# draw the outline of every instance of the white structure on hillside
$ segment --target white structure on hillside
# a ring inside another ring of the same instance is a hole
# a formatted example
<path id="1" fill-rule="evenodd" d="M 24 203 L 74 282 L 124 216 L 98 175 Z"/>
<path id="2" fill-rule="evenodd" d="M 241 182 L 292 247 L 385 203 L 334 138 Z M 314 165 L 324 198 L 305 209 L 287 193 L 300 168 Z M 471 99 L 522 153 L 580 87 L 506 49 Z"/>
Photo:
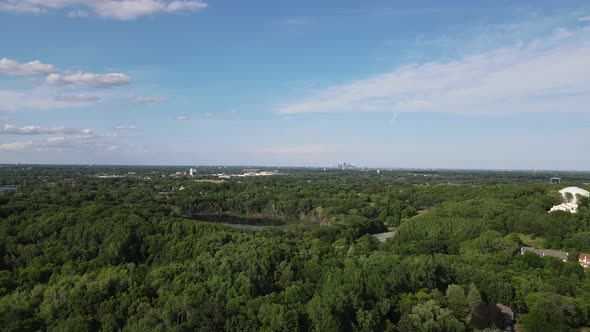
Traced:
<path id="1" fill-rule="evenodd" d="M 588 197 L 590 197 L 590 192 L 584 189 L 577 187 L 568 187 L 558 191 L 564 196 L 564 200 L 566 198 L 566 194 L 569 193 L 572 195 L 573 199 L 571 202 L 576 204 L 578 203 L 577 198 L 578 200 L 577 195 Z"/>
<path id="2" fill-rule="evenodd" d="M 197 170 L 196 168 L 190 168 L 189 170 L 189 174 L 191 177 L 196 176 Z"/>
<path id="3" fill-rule="evenodd" d="M 590 192 L 581 188 L 575 187 L 568 187 L 559 191 L 563 198 L 563 203 L 552 207 L 549 212 L 559 211 L 563 211 L 573 213 L 578 213 L 578 195 L 588 197 L 590 197 Z"/>

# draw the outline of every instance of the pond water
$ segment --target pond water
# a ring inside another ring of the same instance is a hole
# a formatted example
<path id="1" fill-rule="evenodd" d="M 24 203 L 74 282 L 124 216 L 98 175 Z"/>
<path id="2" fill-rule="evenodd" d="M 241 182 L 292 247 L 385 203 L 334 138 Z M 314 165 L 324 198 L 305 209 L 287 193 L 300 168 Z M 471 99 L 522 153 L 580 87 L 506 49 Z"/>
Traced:
<path id="1" fill-rule="evenodd" d="M 266 218 L 256 217 L 246 217 L 222 214 L 220 215 L 195 215 L 191 216 L 191 219 L 201 221 L 212 222 L 217 223 L 221 223 L 225 224 L 229 226 L 242 226 L 250 228 L 259 229 L 264 227 L 277 226 L 284 226 L 284 221 L 279 219 Z"/>
<path id="2" fill-rule="evenodd" d="M 0 192 L 5 191 L 13 191 L 17 189 L 17 186 L 11 185 L 0 185 Z"/>

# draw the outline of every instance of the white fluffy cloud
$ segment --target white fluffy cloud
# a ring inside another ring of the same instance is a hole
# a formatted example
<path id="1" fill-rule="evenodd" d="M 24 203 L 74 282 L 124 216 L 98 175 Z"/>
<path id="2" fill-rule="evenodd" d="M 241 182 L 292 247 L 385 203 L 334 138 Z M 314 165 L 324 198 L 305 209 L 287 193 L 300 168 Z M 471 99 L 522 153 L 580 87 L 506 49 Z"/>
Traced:
<path id="1" fill-rule="evenodd" d="M 284 104 L 276 108 L 279 113 L 286 114 L 349 111 L 429 112 L 465 113 L 469 114 L 561 111 L 584 112 L 590 103 L 590 75 L 586 72 L 590 65 L 590 28 L 571 31 L 560 29 L 552 36 L 523 45 L 492 50 L 484 53 L 468 56 L 452 62 L 435 62 L 402 66 L 390 72 L 341 85 L 329 87 L 301 100 Z"/>
<path id="2" fill-rule="evenodd" d="M 191 119 L 190 117 L 186 116 L 180 116 L 176 117 L 176 120 L 179 121 L 190 121 Z"/>
<path id="3" fill-rule="evenodd" d="M 69 10 L 68 17 L 84 17 L 88 16 L 88 11 L 92 12 L 100 17 L 121 20 L 132 20 L 140 17 L 162 13 L 171 13 L 192 12 L 207 8 L 207 3 L 197 0 L 176 0 L 172 1 L 166 0 L 0 0 L 0 11 L 20 13 L 27 13 L 40 14 L 48 12 L 52 10 Z"/>
<path id="4" fill-rule="evenodd" d="M 89 135 L 93 133 L 91 129 L 65 128 L 61 127 L 57 128 L 51 128 L 29 125 L 31 126 L 26 126 L 20 127 L 8 124 L 0 127 L 0 134 L 23 135 L 29 135 L 52 134 L 70 134 Z"/>
<path id="5" fill-rule="evenodd" d="M 3 73 L 11 75 L 27 76 L 42 75 L 48 75 L 57 72 L 53 65 L 41 63 L 40 61 L 33 61 L 25 63 L 20 63 L 14 60 L 6 58 L 2 58 L 0 61 L 0 73 Z"/>
<path id="6" fill-rule="evenodd" d="M 46 77 L 46 82 L 50 84 L 69 84 L 86 87 L 109 87 L 129 84 L 131 80 L 130 76 L 120 73 L 98 74 L 78 72 L 78 73 L 66 75 L 62 74 L 51 74 Z"/>
<path id="7" fill-rule="evenodd" d="M 123 73 L 116 73 L 98 74 L 83 72 L 77 72 L 73 73 L 69 72 L 60 73 L 53 65 L 41 63 L 40 61 L 33 61 L 25 63 L 21 63 L 15 60 L 6 58 L 0 59 L 0 73 L 4 73 L 9 75 L 28 76 L 45 76 L 45 82 L 52 85 L 72 85 L 86 87 L 107 87 L 125 85 L 131 83 L 131 78 Z"/>
<path id="8" fill-rule="evenodd" d="M 130 100 L 130 103 L 135 104 L 140 104 L 159 103 L 164 103 L 168 101 L 168 99 L 167 98 L 157 97 L 137 97 Z"/>
<path id="9" fill-rule="evenodd" d="M 24 13 L 39 14 L 45 12 L 41 7 L 31 4 L 23 2 L 11 1 L 4 1 L 0 3 L 0 11 L 19 13 Z"/>

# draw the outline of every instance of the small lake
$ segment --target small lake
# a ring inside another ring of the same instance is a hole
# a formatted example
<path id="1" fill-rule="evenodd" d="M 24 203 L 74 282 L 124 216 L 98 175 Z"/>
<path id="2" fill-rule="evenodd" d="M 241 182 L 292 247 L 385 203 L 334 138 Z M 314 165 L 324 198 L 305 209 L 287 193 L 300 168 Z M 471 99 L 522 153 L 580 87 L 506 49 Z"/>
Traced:
<path id="1" fill-rule="evenodd" d="M 266 218 L 254 217 L 246 217 L 222 214 L 220 215 L 194 215 L 189 218 L 193 219 L 193 220 L 225 224 L 229 226 L 241 226 L 249 228 L 259 229 L 264 227 L 277 226 L 284 226 L 284 221 L 279 219 Z"/>
<path id="2" fill-rule="evenodd" d="M 0 192 L 7 191 L 13 191 L 17 190 L 17 186 L 13 185 L 0 185 Z"/>

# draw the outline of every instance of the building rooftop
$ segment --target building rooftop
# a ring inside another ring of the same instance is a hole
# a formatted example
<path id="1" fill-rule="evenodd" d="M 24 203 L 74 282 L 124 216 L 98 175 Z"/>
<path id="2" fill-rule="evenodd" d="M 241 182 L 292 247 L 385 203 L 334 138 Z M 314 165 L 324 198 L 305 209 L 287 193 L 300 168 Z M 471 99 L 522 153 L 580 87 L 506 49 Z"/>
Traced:
<path id="1" fill-rule="evenodd" d="M 567 260 L 568 256 L 569 256 L 568 252 L 558 251 L 552 250 L 538 249 L 531 247 L 522 247 L 521 250 L 521 254 L 523 254 L 526 252 L 531 252 L 541 256 L 549 256 L 561 258 L 563 260 Z"/>
<path id="2" fill-rule="evenodd" d="M 590 192 L 584 189 L 577 187 L 568 187 L 558 191 L 564 196 L 564 198 L 567 193 L 571 193 L 573 196 L 573 201 L 570 203 L 576 203 L 577 205 L 577 199 L 576 195 L 587 196 L 585 197 L 590 197 Z"/>

